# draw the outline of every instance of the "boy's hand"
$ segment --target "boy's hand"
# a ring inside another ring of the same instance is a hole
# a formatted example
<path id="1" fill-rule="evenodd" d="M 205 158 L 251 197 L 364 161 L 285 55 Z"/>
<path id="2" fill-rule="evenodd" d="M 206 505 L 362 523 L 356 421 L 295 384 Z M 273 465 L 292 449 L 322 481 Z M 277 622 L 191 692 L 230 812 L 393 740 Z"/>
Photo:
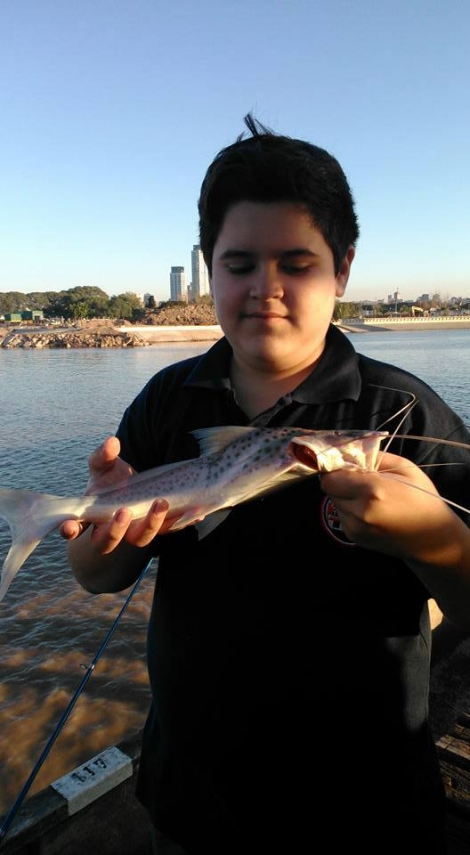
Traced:
<path id="1" fill-rule="evenodd" d="M 347 469 L 321 475 L 321 487 L 333 500 L 340 517 L 343 529 L 350 540 L 365 548 L 397 556 L 404 559 L 429 560 L 445 550 L 457 522 L 456 514 L 439 498 L 436 488 L 424 472 L 407 459 L 384 452 L 379 459 L 379 472 L 369 472 Z"/>
<path id="2" fill-rule="evenodd" d="M 168 530 L 175 519 L 171 519 L 166 526 L 165 521 L 168 510 L 168 504 L 165 500 L 157 499 L 152 504 L 145 518 L 133 520 L 131 510 L 125 507 L 119 508 L 110 521 L 94 526 L 90 536 L 90 541 L 98 552 L 103 555 L 113 551 L 120 542 L 124 539 L 132 545 L 141 547 L 146 546 L 152 541 L 156 534 Z M 123 481 L 135 474 L 133 468 L 119 457 L 120 445 L 118 438 L 113 436 L 107 438 L 101 446 L 90 455 L 89 462 L 89 470 L 90 474 L 85 493 L 89 495 Z M 66 540 L 73 540 L 80 536 L 89 526 L 87 522 L 70 519 L 61 524 L 60 533 Z"/>

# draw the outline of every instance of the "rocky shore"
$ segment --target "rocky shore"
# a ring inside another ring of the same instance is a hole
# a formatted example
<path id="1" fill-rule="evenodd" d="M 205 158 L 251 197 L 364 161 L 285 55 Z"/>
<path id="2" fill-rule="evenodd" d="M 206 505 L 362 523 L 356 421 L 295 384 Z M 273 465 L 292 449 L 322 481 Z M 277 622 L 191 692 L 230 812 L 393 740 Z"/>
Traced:
<path id="1" fill-rule="evenodd" d="M 61 331 L 21 331 L 17 329 L 8 333 L 0 342 L 0 347 L 6 349 L 20 348 L 25 349 L 46 349 L 107 348 L 128 348 L 148 346 L 149 342 L 136 333 L 105 330 L 92 331 L 69 329 Z"/>
<path id="2" fill-rule="evenodd" d="M 121 320 L 96 320 L 84 321 L 65 327 L 0 326 L 0 348 L 42 349 L 47 348 L 63 349 L 82 348 L 127 348 L 146 347 L 157 343 L 213 341 L 222 335 L 212 303 L 197 303 L 185 305 L 174 304 L 148 311 L 143 319 L 137 324 Z M 382 331 L 402 332 L 435 329 L 470 329 L 470 316 L 458 316 L 453 318 L 383 319 L 339 321 L 337 327 L 347 333 L 362 333 Z"/>
<path id="3" fill-rule="evenodd" d="M 125 348 L 145 347 L 159 341 L 198 340 L 216 339 L 220 334 L 214 309 L 212 304 L 200 304 L 177 305 L 166 306 L 149 312 L 138 325 L 122 321 L 98 320 L 84 321 L 68 327 L 6 327 L 0 330 L 0 347 L 5 349 L 20 348 L 26 349 Z"/>
<path id="4" fill-rule="evenodd" d="M 149 310 L 143 323 L 150 326 L 155 325 L 161 326 L 165 325 L 174 326 L 205 326 L 216 325 L 218 322 L 213 304 L 201 302 L 200 303 L 174 304 L 165 305 L 154 310 Z"/>

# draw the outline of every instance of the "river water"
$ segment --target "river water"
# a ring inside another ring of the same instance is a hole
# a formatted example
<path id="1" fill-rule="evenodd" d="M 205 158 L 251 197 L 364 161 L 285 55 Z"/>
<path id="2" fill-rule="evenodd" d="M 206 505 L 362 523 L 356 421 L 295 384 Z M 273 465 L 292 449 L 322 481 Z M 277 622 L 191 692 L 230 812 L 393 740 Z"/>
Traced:
<path id="1" fill-rule="evenodd" d="M 82 494 L 86 484 L 88 455 L 106 436 L 114 432 L 125 407 L 155 371 L 170 363 L 205 351 L 209 343 L 162 344 L 138 349 L 34 350 L 0 350 L 0 486 L 30 489 L 67 496 Z M 82 590 L 70 574 L 65 557 L 65 542 L 54 532 L 39 545 L 16 576 L 0 608 L 1 657 L 0 666 L 0 814 L 7 811 L 15 799 L 83 677 L 83 667 L 92 661 L 126 598 L 126 593 L 95 597 Z M 145 649 L 146 632 L 155 572 L 153 567 L 132 601 L 30 790 L 30 796 L 104 749 L 136 734 L 144 723 L 149 701 Z M 470 425 L 470 330 L 421 331 L 413 332 L 386 331 L 348 335 L 360 352 L 410 370 L 431 384 Z M 2 563 L 11 542 L 8 526 L 0 519 L 0 559 Z"/>

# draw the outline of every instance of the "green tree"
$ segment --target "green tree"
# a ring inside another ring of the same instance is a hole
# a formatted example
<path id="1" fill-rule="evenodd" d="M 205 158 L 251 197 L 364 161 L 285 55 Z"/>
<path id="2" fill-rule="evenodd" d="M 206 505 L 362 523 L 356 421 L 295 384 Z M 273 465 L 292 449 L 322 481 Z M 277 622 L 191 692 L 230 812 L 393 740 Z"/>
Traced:
<path id="1" fill-rule="evenodd" d="M 134 294 L 129 292 L 121 295 L 112 296 L 109 302 L 109 316 L 113 318 L 121 318 L 129 320 L 143 312 L 143 308 L 140 299 Z"/>
<path id="2" fill-rule="evenodd" d="M 339 299 L 336 299 L 335 302 L 333 313 L 333 320 L 337 321 L 341 319 L 343 316 L 343 308 L 341 303 Z"/>
<path id="3" fill-rule="evenodd" d="M 19 292 L 7 292 L 0 295 L 0 314 L 19 312 L 27 308 L 28 308 L 26 295 Z"/>
<path id="4" fill-rule="evenodd" d="M 56 316 L 74 320 L 83 319 L 91 317 L 106 317 L 108 313 L 109 300 L 105 292 L 98 288 L 92 287 L 84 287 L 80 286 L 66 291 L 60 292 L 50 301 L 46 316 Z"/>
<path id="5" fill-rule="evenodd" d="M 359 302 L 342 302 L 339 300 L 335 301 L 334 319 L 336 320 L 348 318 L 360 317 L 362 313 L 362 304 Z"/>
<path id="6" fill-rule="evenodd" d="M 71 315 L 70 315 L 73 320 L 77 320 L 84 319 L 89 317 L 89 305 L 87 301 L 83 300 L 78 300 L 71 303 Z"/>
<path id="7" fill-rule="evenodd" d="M 93 318 L 104 318 L 109 317 L 110 305 L 110 299 L 105 295 L 100 297 L 91 298 L 88 304 L 88 317 Z"/>

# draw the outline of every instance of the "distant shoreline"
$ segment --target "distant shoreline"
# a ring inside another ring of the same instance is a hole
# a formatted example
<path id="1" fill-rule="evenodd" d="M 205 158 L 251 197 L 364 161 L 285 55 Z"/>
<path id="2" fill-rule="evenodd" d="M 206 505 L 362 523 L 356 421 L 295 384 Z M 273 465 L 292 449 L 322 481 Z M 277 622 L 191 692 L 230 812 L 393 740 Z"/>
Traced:
<path id="1" fill-rule="evenodd" d="M 0 348 L 47 349 L 64 348 L 68 349 L 89 348 L 126 348 L 145 347 L 161 344 L 181 343 L 214 342 L 224 336 L 220 325 L 127 325 L 118 327 L 105 326 L 85 327 L 16 327 L 5 331 L 3 339 L 0 330 Z M 348 334 L 364 334 L 378 332 L 401 332 L 439 330 L 470 330 L 470 315 L 458 318 L 420 319 L 406 318 L 402 320 L 385 318 L 359 319 L 347 319 L 334 323 L 337 328 Z"/>
<path id="2" fill-rule="evenodd" d="M 408 332 L 410 331 L 470 329 L 470 316 L 460 319 L 432 319 L 426 320 L 416 319 L 416 323 L 411 319 L 398 320 L 382 319 L 374 319 L 358 322 L 352 319 L 335 323 L 337 327 L 345 332 L 357 334 L 365 334 L 380 331 Z M 223 333 L 219 325 L 210 326 L 131 326 L 116 328 L 121 332 L 127 331 L 136 334 L 150 344 L 192 341 L 214 341 L 222 337 Z"/>
<path id="3" fill-rule="evenodd" d="M 211 342 L 218 340 L 223 334 L 219 325 L 172 326 L 161 325 L 134 326 L 130 324 L 115 328 L 109 324 L 100 326 L 74 327 L 17 327 L 6 330 L 3 338 L 0 330 L 0 349 L 37 349 L 128 348 L 145 347 L 162 343 Z"/>
<path id="4" fill-rule="evenodd" d="M 338 328 L 348 332 L 357 333 L 362 333 L 382 331 L 392 331 L 399 332 L 424 330 L 463 329 L 470 329 L 470 316 L 463 315 L 451 317 L 425 318 L 376 318 L 346 319 L 337 323 Z"/>
<path id="5" fill-rule="evenodd" d="M 185 326 L 181 325 L 177 326 L 163 325 L 147 325 L 143 326 L 131 325 L 116 328 L 117 332 L 136 334 L 150 344 L 157 343 L 180 342 L 188 341 L 192 342 L 205 341 L 214 341 L 219 339 L 223 334 L 221 327 L 218 325 L 189 325 Z"/>

